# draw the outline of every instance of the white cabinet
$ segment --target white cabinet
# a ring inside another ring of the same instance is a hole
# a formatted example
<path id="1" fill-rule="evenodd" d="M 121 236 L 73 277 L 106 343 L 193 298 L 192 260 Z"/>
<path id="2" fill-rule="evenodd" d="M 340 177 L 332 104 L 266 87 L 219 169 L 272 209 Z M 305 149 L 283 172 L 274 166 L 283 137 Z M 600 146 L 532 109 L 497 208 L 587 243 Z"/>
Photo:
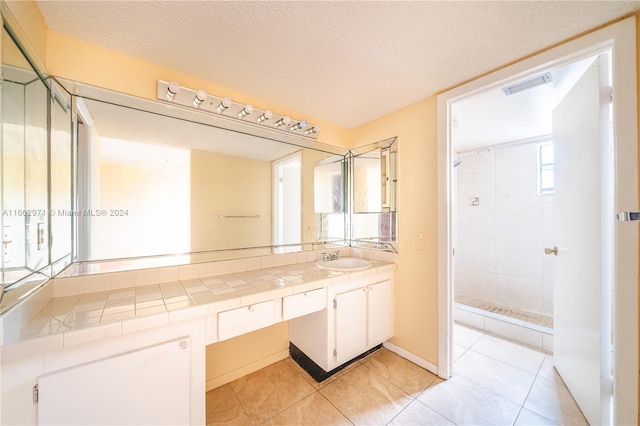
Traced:
<path id="1" fill-rule="evenodd" d="M 299 318 L 291 320 L 289 324 L 289 335 L 291 343 L 326 372 L 330 371 L 392 337 L 393 333 L 393 285 L 390 276 L 376 276 L 370 278 L 327 287 L 327 309 Z"/>

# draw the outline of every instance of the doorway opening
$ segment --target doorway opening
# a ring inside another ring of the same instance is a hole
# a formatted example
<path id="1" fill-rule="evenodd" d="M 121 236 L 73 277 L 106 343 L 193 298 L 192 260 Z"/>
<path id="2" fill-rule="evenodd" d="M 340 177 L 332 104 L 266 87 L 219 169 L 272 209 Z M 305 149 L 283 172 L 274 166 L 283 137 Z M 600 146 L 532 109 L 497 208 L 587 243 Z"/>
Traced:
<path id="1" fill-rule="evenodd" d="M 454 320 L 532 346 L 549 353 L 553 351 L 553 258 L 544 254 L 544 247 L 553 247 L 555 240 L 553 229 L 554 168 L 552 112 L 595 59 L 591 57 L 520 78 L 501 87 L 492 87 L 453 102 L 451 108 L 453 119 L 451 142 L 455 157 L 453 170 L 455 214 L 452 219 L 455 238 L 453 243 L 457 253 L 454 257 Z M 538 79 L 538 84 L 529 83 Z"/>
<path id="2" fill-rule="evenodd" d="M 300 247 L 292 244 L 302 241 L 301 209 L 302 203 L 302 155 L 300 151 L 273 162 L 273 244 L 287 246 L 279 249 L 281 253 L 299 251 Z"/>
<path id="3" fill-rule="evenodd" d="M 582 386 L 594 390 L 586 400 L 583 390 L 570 384 L 576 372 L 557 361 L 556 368 L 591 423 L 634 423 L 638 419 L 638 322 L 627 320 L 638 316 L 637 272 L 638 264 L 638 229 L 631 229 L 614 221 L 614 212 L 637 208 L 637 95 L 635 67 L 635 19 L 631 18 L 555 48 L 440 95 L 438 100 L 439 158 L 439 257 L 441 261 L 439 275 L 439 375 L 447 379 L 453 374 L 451 354 L 456 286 L 456 274 L 464 275 L 456 261 L 470 255 L 457 243 L 465 238 L 456 225 L 459 214 L 477 214 L 491 195 L 463 194 L 463 178 L 476 185 L 478 180 L 463 177 L 462 168 L 465 163 L 470 164 L 472 155 L 479 158 L 482 147 L 458 148 L 455 143 L 456 135 L 471 120 L 456 114 L 456 106 L 489 89 L 500 89 L 554 69 L 582 62 L 595 62 L 594 57 L 610 51 L 612 66 L 605 67 L 610 71 L 613 89 L 605 90 L 596 86 L 596 108 L 608 110 L 613 116 L 612 150 L 597 150 L 598 169 L 602 191 L 597 191 L 600 203 L 586 212 L 598 211 L 604 220 L 584 229 L 582 233 L 593 235 L 602 233 L 602 242 L 597 245 L 598 278 L 594 308 L 590 316 L 595 327 L 587 346 L 592 353 L 595 347 L 596 359 L 591 365 L 594 386 Z M 542 211 L 542 230 L 537 226 L 537 234 L 541 236 L 535 255 L 539 261 L 530 262 L 522 243 L 517 238 L 534 231 L 520 223 L 532 210 L 519 205 L 501 206 L 501 222 L 506 222 L 509 229 L 497 231 L 497 200 L 507 204 L 507 195 L 518 198 L 522 193 L 513 188 L 519 179 L 507 179 L 506 190 L 498 194 L 494 181 L 494 233 L 501 232 L 503 237 L 515 234 L 514 241 L 494 242 L 493 250 L 488 246 L 477 252 L 486 257 L 492 256 L 496 273 L 523 271 L 534 263 L 540 264 L 551 258 L 555 268 L 574 253 L 561 243 L 543 240 L 561 238 L 555 233 L 547 237 L 544 233 L 544 200 L 533 210 Z M 500 156 L 503 165 L 513 165 L 516 161 L 506 148 L 511 144 L 522 150 L 530 149 L 535 152 L 530 141 L 549 135 L 554 131 L 527 136 L 509 135 L 489 142 L 493 148 L 493 174 L 510 174 L 496 167 Z M 567 344 L 573 336 L 569 333 L 555 334 L 553 341 L 554 349 L 570 350 L 583 347 Z M 571 294 L 576 311 L 584 310 L 583 291 L 575 291 Z M 601 108 L 598 103 L 614 92 L 613 107 Z M 521 264 L 509 270 L 503 260 L 512 257 Z M 586 185 L 576 191 L 563 192 L 577 195 L 589 193 L 592 188 Z M 512 121 L 505 121 L 503 128 L 520 130 L 521 126 Z M 487 227 L 471 227 L 471 233 L 489 232 Z M 509 282 L 508 278 L 495 275 L 492 282 Z M 573 160 L 579 165 L 582 154 L 580 150 Z M 552 312 L 555 323 L 558 312 L 557 306 Z M 601 286 L 608 278 L 612 287 Z M 571 276 L 563 282 L 580 281 Z M 585 210 L 572 215 L 577 220 Z M 602 126 L 595 133 L 601 139 Z M 562 309 L 560 317 L 566 319 L 566 312 Z M 538 118 L 530 115 L 525 117 L 530 121 Z M 609 411 L 607 405 L 612 399 L 614 403 Z M 530 171 L 542 167 L 538 162 Z M 470 186 L 472 191 L 480 191 L 479 187 Z M 543 286 L 546 272 L 542 267 Z M 581 375 L 581 382 L 586 384 L 586 377 Z M 552 198 L 559 198 L 559 190 Z M 491 244 L 484 240 L 477 244 Z M 560 292 L 566 301 L 566 292 Z M 576 350 L 572 355 L 582 356 Z"/>

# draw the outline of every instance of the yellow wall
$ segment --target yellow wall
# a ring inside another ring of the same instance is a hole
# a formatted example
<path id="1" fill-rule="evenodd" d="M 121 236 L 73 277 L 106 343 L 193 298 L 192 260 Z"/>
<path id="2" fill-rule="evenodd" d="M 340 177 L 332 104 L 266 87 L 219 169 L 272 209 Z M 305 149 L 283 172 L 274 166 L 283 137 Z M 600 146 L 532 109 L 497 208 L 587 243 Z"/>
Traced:
<path id="1" fill-rule="evenodd" d="M 142 165 L 126 164 L 105 161 L 98 164 L 100 188 L 92 208 L 125 210 L 127 215 L 119 216 L 91 217 L 91 259 L 106 259 L 178 253 L 189 251 L 188 225 L 189 217 L 189 163 L 168 167 L 150 162 Z"/>
<path id="2" fill-rule="evenodd" d="M 48 31 L 43 18 L 35 2 L 31 1 L 5 1 L 8 7 L 10 12 L 18 22 L 23 32 L 27 35 L 29 44 L 26 48 L 33 48 L 33 52 L 28 52 L 35 54 L 43 63 L 47 57 L 47 35 Z"/>
<path id="3" fill-rule="evenodd" d="M 200 251 L 247 247 L 267 246 L 271 244 L 271 194 L 272 190 L 271 179 L 271 162 L 196 150 L 191 150 L 191 251 Z M 259 219 L 217 219 L 216 215 L 260 215 Z"/>
<path id="4" fill-rule="evenodd" d="M 395 277 L 395 336 L 392 343 L 436 365 L 438 361 L 437 331 L 437 158 L 436 97 L 431 97 L 353 130 L 353 143 L 355 147 L 397 136 L 399 145 L 398 156 L 399 243 L 398 266 Z M 411 244 L 413 237 L 422 233 L 429 242 L 429 249 L 422 252 L 413 250 Z"/>
<path id="5" fill-rule="evenodd" d="M 207 390 L 213 389 L 280 360 L 289 356 L 288 322 L 284 322 L 221 342 L 207 346 L 206 361 L 206 384 Z"/>

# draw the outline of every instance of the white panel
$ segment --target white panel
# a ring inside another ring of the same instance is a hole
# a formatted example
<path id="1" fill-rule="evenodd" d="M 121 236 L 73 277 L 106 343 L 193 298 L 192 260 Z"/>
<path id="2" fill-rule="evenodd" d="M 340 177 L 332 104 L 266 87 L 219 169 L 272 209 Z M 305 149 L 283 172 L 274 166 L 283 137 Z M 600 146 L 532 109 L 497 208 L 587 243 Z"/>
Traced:
<path id="1" fill-rule="evenodd" d="M 186 337 L 180 339 L 104 359 L 46 375 L 39 378 L 38 424 L 65 425 L 75 425 L 106 424 L 113 425 L 136 424 L 173 425 L 190 423 L 190 339 Z"/>
<path id="2" fill-rule="evenodd" d="M 366 288 L 360 288 L 351 291 L 336 295 L 337 308 L 336 309 L 336 336 L 337 366 L 351 359 L 364 351 L 367 345 L 367 293 Z"/>
<path id="3" fill-rule="evenodd" d="M 273 300 L 263 302 L 227 311 L 218 314 L 218 337 L 220 341 L 272 325 L 274 322 L 274 304 Z"/>
<path id="4" fill-rule="evenodd" d="M 392 281 L 388 280 L 368 287 L 368 322 L 367 343 L 369 347 L 379 344 L 393 336 L 393 290 Z"/>
<path id="5" fill-rule="evenodd" d="M 318 289 L 315 290 L 285 297 L 283 299 L 283 319 L 284 321 L 322 310 L 326 307 L 325 289 Z"/>

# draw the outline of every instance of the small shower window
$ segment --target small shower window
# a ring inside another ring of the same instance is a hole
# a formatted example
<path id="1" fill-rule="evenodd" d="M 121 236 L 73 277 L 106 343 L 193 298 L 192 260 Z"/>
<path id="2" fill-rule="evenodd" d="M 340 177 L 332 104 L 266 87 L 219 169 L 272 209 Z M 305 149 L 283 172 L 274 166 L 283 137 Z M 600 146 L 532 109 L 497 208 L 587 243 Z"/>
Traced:
<path id="1" fill-rule="evenodd" d="M 554 175 L 553 164 L 554 157 L 553 150 L 553 145 L 552 140 L 548 142 L 540 143 L 537 147 L 538 172 L 537 177 L 538 195 L 548 195 L 553 194 L 554 190 L 553 173 Z"/>

